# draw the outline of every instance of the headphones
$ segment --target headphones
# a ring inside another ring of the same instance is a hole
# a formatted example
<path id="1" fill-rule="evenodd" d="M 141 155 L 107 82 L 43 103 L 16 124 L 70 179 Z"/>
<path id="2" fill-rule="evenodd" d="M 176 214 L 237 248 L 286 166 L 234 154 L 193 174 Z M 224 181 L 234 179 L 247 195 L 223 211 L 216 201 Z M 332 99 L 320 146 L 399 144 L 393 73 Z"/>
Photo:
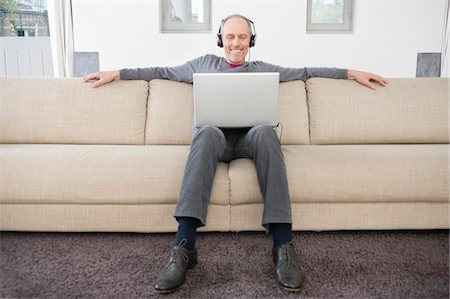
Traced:
<path id="1" fill-rule="evenodd" d="M 256 39 L 256 32 L 254 24 L 251 20 L 241 15 L 236 14 L 234 15 L 229 16 L 221 21 L 221 26 L 220 24 L 219 30 L 217 34 L 217 45 L 222 48 L 223 46 L 222 33 L 221 33 L 223 25 L 229 19 L 233 17 L 239 17 L 243 19 L 248 22 L 250 29 L 251 27 L 251 33 L 249 47 L 253 47 L 255 45 Z"/>

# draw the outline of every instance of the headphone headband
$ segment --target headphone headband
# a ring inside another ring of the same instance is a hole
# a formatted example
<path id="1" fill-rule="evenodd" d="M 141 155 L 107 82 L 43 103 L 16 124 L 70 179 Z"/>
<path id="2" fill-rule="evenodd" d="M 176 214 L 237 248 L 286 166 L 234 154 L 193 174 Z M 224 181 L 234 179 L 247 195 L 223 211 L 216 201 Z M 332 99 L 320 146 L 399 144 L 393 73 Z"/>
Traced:
<path id="1" fill-rule="evenodd" d="M 222 30 L 223 27 L 226 21 L 233 17 L 239 17 L 245 20 L 248 24 L 251 32 L 249 47 L 253 47 L 255 45 L 256 39 L 256 32 L 255 27 L 253 21 L 252 21 L 244 16 L 238 14 L 234 14 L 229 16 L 222 20 L 217 35 L 217 44 L 219 47 L 223 47 Z"/>

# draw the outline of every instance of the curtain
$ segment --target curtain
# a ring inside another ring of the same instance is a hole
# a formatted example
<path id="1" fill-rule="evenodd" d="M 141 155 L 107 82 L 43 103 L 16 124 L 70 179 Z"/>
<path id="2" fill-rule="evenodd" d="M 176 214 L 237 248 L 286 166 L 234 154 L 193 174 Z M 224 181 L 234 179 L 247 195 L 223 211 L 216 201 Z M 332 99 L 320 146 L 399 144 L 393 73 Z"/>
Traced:
<path id="1" fill-rule="evenodd" d="M 47 2 L 52 53 L 54 72 L 56 77 L 71 77 L 73 73 L 73 58 L 74 48 L 73 31 L 72 8 L 72 0 L 48 0 Z"/>
<path id="2" fill-rule="evenodd" d="M 449 45 L 450 41 L 449 37 L 450 33 L 449 10 L 449 1 L 447 0 L 445 3 L 444 22 L 442 46 L 441 57 L 441 77 L 448 77 L 450 76 L 449 67 Z"/>

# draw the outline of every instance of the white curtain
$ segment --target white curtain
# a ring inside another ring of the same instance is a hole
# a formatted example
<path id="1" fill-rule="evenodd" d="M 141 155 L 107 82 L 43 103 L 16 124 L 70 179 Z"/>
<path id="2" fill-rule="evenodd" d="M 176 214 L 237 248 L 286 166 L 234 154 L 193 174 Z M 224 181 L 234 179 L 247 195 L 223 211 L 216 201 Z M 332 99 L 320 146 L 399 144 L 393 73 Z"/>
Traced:
<path id="1" fill-rule="evenodd" d="M 47 3 L 49 22 L 50 35 L 51 39 L 53 64 L 55 76 L 58 77 L 71 77 L 73 73 L 73 57 L 74 49 L 73 32 L 72 9 L 72 0 L 48 0 Z"/>
<path id="2" fill-rule="evenodd" d="M 450 41 L 449 34 L 450 36 L 449 7 L 449 0 L 445 1 L 444 23 L 443 38 L 442 42 L 441 61 L 441 77 L 448 77 L 450 76 L 449 67 L 449 47 Z"/>

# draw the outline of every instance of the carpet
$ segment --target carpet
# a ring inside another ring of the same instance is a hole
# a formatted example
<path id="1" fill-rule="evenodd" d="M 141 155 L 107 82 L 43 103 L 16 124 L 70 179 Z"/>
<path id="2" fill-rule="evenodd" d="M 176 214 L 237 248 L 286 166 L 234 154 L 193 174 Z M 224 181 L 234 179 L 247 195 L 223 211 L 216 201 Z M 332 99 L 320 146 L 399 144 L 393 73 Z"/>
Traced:
<path id="1" fill-rule="evenodd" d="M 449 298 L 449 230 L 434 230 L 430 231 L 349 231 L 327 232 L 295 232 L 295 249 L 307 276 L 301 291 L 297 293 L 287 292 L 277 285 L 274 276 L 274 267 L 271 256 L 272 241 L 270 236 L 263 232 L 221 233 L 200 233 L 197 242 L 199 262 L 195 268 L 189 271 L 186 282 L 177 292 L 166 295 L 157 294 L 153 290 L 153 282 L 164 263 L 171 247 L 174 234 L 96 233 L 55 233 L 1 232 L 0 237 L 0 297 L 5 298 L 148 298 L 152 297 L 171 298 Z"/>

